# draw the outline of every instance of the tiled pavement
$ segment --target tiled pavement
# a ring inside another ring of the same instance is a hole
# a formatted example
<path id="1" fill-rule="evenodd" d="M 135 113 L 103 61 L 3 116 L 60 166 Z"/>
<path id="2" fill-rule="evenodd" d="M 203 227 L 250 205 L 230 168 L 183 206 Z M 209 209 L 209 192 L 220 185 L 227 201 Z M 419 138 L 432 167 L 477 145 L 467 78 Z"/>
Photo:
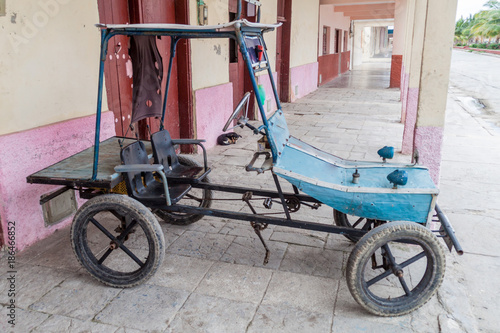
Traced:
<path id="1" fill-rule="evenodd" d="M 499 157 L 499 134 L 486 135 L 484 128 L 487 124 L 478 124 L 473 117 L 458 106 L 451 95 L 449 105 L 442 174 L 440 204 L 448 212 L 467 253 L 462 257 L 447 253 L 447 273 L 441 289 L 424 307 L 406 316 L 391 318 L 376 317 L 363 311 L 351 297 L 345 282 L 346 261 L 353 246 L 344 236 L 272 226 L 262 232 L 272 253 L 268 264 L 263 266 L 264 250 L 248 223 L 209 217 L 188 226 L 161 225 L 165 235 L 166 253 L 164 262 L 153 278 L 143 285 L 128 289 L 106 287 L 89 276 L 79 265 L 71 249 L 68 228 L 61 230 L 18 255 L 17 298 L 17 325 L 13 328 L 7 325 L 6 315 L 7 294 L 2 291 L 0 299 L 3 309 L 0 321 L 0 331 L 29 332 L 346 332 L 456 332 L 495 331 L 498 323 L 498 279 L 489 280 L 499 273 L 498 244 L 492 235 L 500 231 L 498 225 L 498 188 L 500 177 L 490 173 L 490 182 L 482 182 L 483 192 L 476 189 L 473 184 L 500 162 L 479 159 L 475 168 L 471 168 L 468 161 L 486 151 Z M 400 122 L 399 91 L 383 88 L 388 82 L 388 69 L 379 66 L 376 70 L 368 68 L 353 72 L 324 86 L 296 103 L 283 105 L 291 133 L 317 147 L 345 158 L 379 160 L 376 151 L 386 144 L 400 149 L 403 126 Z M 235 145 L 215 147 L 209 151 L 209 161 L 213 168 L 211 179 L 216 183 L 272 188 L 272 178 L 269 174 L 257 175 L 243 171 L 256 147 L 256 136 L 246 130 L 239 132 L 244 136 Z M 332 224 L 332 209 L 322 206 L 317 212 L 304 208 L 297 213 L 299 218 Z M 215 201 L 213 208 L 248 211 L 242 201 Z M 8 281 L 4 274 L 0 280 L 0 289 L 5 292 Z M 397 154 L 396 161 L 408 162 L 410 157 Z M 491 230 L 490 237 L 474 224 Z"/>

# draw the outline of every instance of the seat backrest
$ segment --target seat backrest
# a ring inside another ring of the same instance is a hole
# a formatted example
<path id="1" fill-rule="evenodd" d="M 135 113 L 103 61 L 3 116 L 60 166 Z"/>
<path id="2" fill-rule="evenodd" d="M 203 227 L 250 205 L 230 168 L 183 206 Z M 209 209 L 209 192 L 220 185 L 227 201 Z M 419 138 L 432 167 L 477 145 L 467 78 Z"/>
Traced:
<path id="1" fill-rule="evenodd" d="M 121 160 L 124 165 L 139 164 L 149 164 L 149 160 L 147 152 L 144 143 L 140 141 L 137 141 L 130 144 L 121 150 L 120 157 L 121 155 Z M 125 179 L 128 192 L 133 196 L 138 193 L 142 192 L 147 185 L 154 181 L 154 177 L 151 172 L 126 172 Z"/>
<path id="2" fill-rule="evenodd" d="M 155 164 L 162 164 L 166 173 L 170 170 L 174 169 L 179 163 L 177 155 L 169 133 L 167 130 L 161 130 L 151 135 L 151 139 L 153 154 L 155 160 Z"/>

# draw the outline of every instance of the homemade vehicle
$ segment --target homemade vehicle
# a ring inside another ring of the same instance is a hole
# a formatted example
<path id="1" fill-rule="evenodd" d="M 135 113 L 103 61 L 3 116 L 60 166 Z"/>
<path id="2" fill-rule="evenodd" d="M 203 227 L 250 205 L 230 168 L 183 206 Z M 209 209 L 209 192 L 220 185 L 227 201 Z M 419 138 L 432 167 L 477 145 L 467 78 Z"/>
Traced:
<path id="1" fill-rule="evenodd" d="M 95 140 L 94 146 L 29 176 L 27 181 L 31 183 L 64 185 L 60 190 L 41 200 L 45 202 L 69 189 L 79 190 L 80 197 L 90 199 L 76 212 L 71 231 L 71 242 L 78 260 L 93 277 L 112 287 L 131 287 L 142 283 L 152 276 L 161 264 L 165 250 L 164 234 L 154 214 L 169 223 L 180 224 L 193 223 L 206 215 L 248 221 L 266 248 L 265 263 L 270 256 L 260 232 L 270 224 L 340 234 L 356 243 L 347 263 L 346 282 L 355 300 L 369 312 L 383 316 L 391 316 L 409 313 L 427 302 L 441 284 L 445 270 L 445 255 L 438 237 L 444 239 L 450 250 L 454 247 L 458 253 L 462 251 L 448 220 L 436 203 L 438 191 L 425 166 L 386 163 L 395 151 L 387 146 L 378 153 L 385 159 L 379 162 L 367 162 L 346 160 L 320 150 L 292 136 L 289 132 L 273 78 L 263 37 L 264 33 L 279 28 L 278 24 L 251 23 L 238 17 L 235 21 L 217 26 L 193 26 L 170 24 L 100 24 L 101 46 Z M 270 172 L 276 187 L 275 191 L 229 185 L 212 184 L 208 176 L 210 170 L 202 140 L 186 139 L 171 139 L 163 124 L 172 64 L 178 41 L 185 38 L 231 38 L 236 40 L 249 73 L 262 123 L 258 128 L 250 124 L 246 115 L 250 93 L 246 94 L 224 126 L 224 132 L 234 126 L 246 127 L 260 137 L 258 150 L 245 169 L 250 172 Z M 151 135 L 151 141 L 114 137 L 101 142 L 100 135 L 104 67 L 108 41 L 115 35 L 138 36 L 166 36 L 171 38 L 171 54 L 166 82 L 160 131 Z M 272 86 L 277 109 L 271 117 L 266 115 L 254 73 L 267 70 Z M 247 204 L 252 213 L 212 209 L 213 192 L 224 192 L 236 195 Z M 293 215 L 303 207 L 314 210 L 323 204 L 333 208 L 335 225 L 295 219 Z M 200 165 L 187 156 L 177 155 L 176 146 L 196 143 L 203 149 L 204 164 Z M 283 192 L 280 178 L 292 184 L 292 192 Z M 254 202 L 262 201 L 264 213 L 258 213 Z M 281 215 L 268 211 L 273 204 L 280 209 Z M 439 230 L 429 230 L 430 225 L 440 225 Z M 254 165 L 259 161 L 263 161 L 261 166 Z"/>

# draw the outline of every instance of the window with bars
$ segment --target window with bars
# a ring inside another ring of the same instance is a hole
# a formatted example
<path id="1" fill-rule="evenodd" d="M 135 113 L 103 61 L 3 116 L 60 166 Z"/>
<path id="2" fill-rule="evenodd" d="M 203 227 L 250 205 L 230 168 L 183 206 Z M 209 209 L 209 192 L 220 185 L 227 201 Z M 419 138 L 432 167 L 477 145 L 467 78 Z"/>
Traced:
<path id="1" fill-rule="evenodd" d="M 330 52 L 330 27 L 326 26 L 323 26 L 323 50 L 322 54 L 325 55 L 329 54 Z"/>

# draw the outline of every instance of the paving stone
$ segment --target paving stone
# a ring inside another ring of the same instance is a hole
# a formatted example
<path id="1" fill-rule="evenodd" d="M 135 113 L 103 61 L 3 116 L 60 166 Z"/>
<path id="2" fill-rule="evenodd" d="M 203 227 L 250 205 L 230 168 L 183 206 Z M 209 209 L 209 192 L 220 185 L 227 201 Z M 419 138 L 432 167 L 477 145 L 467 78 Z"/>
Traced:
<path id="1" fill-rule="evenodd" d="M 15 275 L 16 303 L 18 307 L 26 308 L 38 300 L 49 291 L 69 277 L 73 276 L 73 274 L 68 272 L 40 266 L 25 264 L 18 269 Z M 0 277 L 0 290 L 5 291 L 10 290 L 10 281 L 6 279 L 11 275 L 7 273 Z M 5 304 L 9 303 L 9 298 L 7 292 L 2 292 L 0 295 L 0 303 Z"/>
<path id="2" fill-rule="evenodd" d="M 354 243 L 349 240 L 344 236 L 339 234 L 329 234 L 325 246 L 326 249 L 329 249 L 339 251 L 344 251 L 350 253 L 354 247 Z"/>
<path id="3" fill-rule="evenodd" d="M 115 333 L 141 333 L 146 332 L 146 331 L 134 329 L 126 327 L 120 327 Z"/>
<path id="4" fill-rule="evenodd" d="M 254 234 L 252 238 L 237 236 L 233 242 L 226 251 L 220 260 L 225 262 L 250 266 L 267 268 L 270 269 L 278 269 L 285 253 L 287 246 L 287 244 L 281 242 L 265 241 L 270 251 L 269 261 L 265 266 L 263 262 L 265 257 L 265 250 L 259 238 Z"/>
<path id="5" fill-rule="evenodd" d="M 461 328 L 459 323 L 455 320 L 454 320 L 452 316 L 443 314 L 439 316 L 439 325 L 440 333 L 451 333 L 466 332 Z"/>
<path id="6" fill-rule="evenodd" d="M 7 333 L 18 333 L 31 332 L 34 328 L 38 326 L 47 319 L 50 315 L 44 313 L 26 310 L 16 307 L 15 312 L 15 318 L 9 317 L 10 311 L 6 306 L 2 305 L 1 308 L 0 331 Z M 9 324 L 8 320 L 14 320 L 14 325 Z"/>
<path id="7" fill-rule="evenodd" d="M 27 263 L 41 256 L 46 252 L 51 251 L 56 247 L 63 241 L 68 241 L 70 236 L 70 227 L 65 227 L 55 231 L 55 232 L 48 237 L 34 244 L 23 251 L 16 254 L 16 261 L 19 263 Z"/>
<path id="8" fill-rule="evenodd" d="M 246 222 L 234 220 L 228 223 L 218 232 L 221 234 L 226 235 L 239 236 L 249 238 L 256 238 L 257 236 L 254 230 L 251 226 L 249 222 L 244 221 Z M 271 235 L 273 231 L 273 226 L 267 226 L 269 227 L 262 231 L 261 232 L 262 237 L 267 241 Z"/>
<path id="9" fill-rule="evenodd" d="M 189 292 L 159 286 L 147 285 L 142 285 L 137 287 L 124 290 L 114 299 L 100 312 L 94 317 L 97 322 L 109 324 L 117 326 L 123 326 L 150 332 L 163 332 L 166 328 L 174 316 L 184 303 L 189 295 Z"/>
<path id="10" fill-rule="evenodd" d="M 205 275 L 214 262 L 195 258 L 170 254 L 166 254 L 164 261 L 155 274 L 147 283 L 160 286 L 189 291 L 193 291 Z"/>
<path id="11" fill-rule="evenodd" d="M 477 254 L 489 256 L 497 256 L 500 252 L 500 244 L 497 239 L 490 237 L 484 237 L 485 230 L 486 231 L 491 234 L 500 235 L 500 216 L 493 218 L 485 216 L 485 212 L 480 213 L 481 215 L 474 214 L 472 210 L 467 214 L 446 213 L 456 231 L 456 235 L 465 251 Z"/>
<path id="12" fill-rule="evenodd" d="M 327 277 L 337 279 L 341 278 L 344 259 L 344 252 L 340 251 L 335 251 L 291 244 L 288 247 L 279 269 L 285 271 L 309 275 Z"/>
<path id="13" fill-rule="evenodd" d="M 287 272 L 275 271 L 270 282 L 264 298 L 262 302 L 263 305 L 285 306 L 299 309 L 308 312 L 314 312 L 324 314 L 331 314 L 334 308 L 338 282 L 336 280 Z"/>
<path id="14" fill-rule="evenodd" d="M 53 315 L 32 331 L 32 333 L 58 333 L 62 332 L 75 333 L 85 333 L 89 332 L 96 333 L 103 333 L 114 332 L 118 329 L 112 326 L 98 323 L 90 321 L 84 321 L 73 318 L 62 316 L 57 315 Z"/>
<path id="15" fill-rule="evenodd" d="M 110 288 L 96 281 L 86 274 L 77 274 L 67 279 L 61 284 L 52 289 L 39 300 L 29 307 L 31 310 L 71 317 L 86 321 L 94 317 L 94 315 L 105 307 L 121 290 L 117 288 Z"/>
<path id="16" fill-rule="evenodd" d="M 37 243 L 33 246 L 19 254 L 15 259 L 20 263 L 29 263 L 42 266 L 71 271 L 76 271 L 81 268 L 74 254 L 71 246 L 69 234 L 70 229 L 69 226 L 58 231 L 50 237 L 42 241 Z"/>
<path id="17" fill-rule="evenodd" d="M 499 321 L 498 316 L 500 312 L 500 303 L 496 300 L 500 299 L 500 279 L 496 278 L 500 269 L 500 263 L 499 256 L 485 256 L 470 254 L 466 254 L 458 259 L 454 266 L 463 274 L 464 280 L 459 279 L 454 282 L 453 275 L 453 268 L 448 268 L 452 273 L 446 276 L 452 285 L 443 289 L 439 295 L 442 303 L 447 304 L 450 310 L 450 314 L 455 315 L 455 319 L 465 323 L 469 322 L 471 317 L 467 309 L 468 304 L 462 305 L 458 305 L 459 301 L 465 302 L 466 300 L 470 302 L 472 317 L 475 318 L 479 331 L 492 332 L 498 331 L 498 325 Z M 453 310 L 455 306 L 459 306 L 463 308 L 455 313 Z M 465 293 L 460 293 L 455 290 L 461 289 L 465 286 Z M 454 298 L 458 295 L 463 296 L 458 299 Z"/>
<path id="18" fill-rule="evenodd" d="M 477 323 L 478 318 L 472 310 L 472 304 L 466 300 L 470 299 L 469 295 L 474 287 L 472 286 L 469 287 L 463 271 L 464 269 L 461 262 L 461 257 L 455 254 L 447 257 L 447 261 L 446 274 L 444 278 L 443 283 L 437 292 L 437 295 L 431 301 L 435 299 L 439 304 L 440 308 L 444 310 L 433 314 L 439 313 L 452 317 L 460 326 L 465 332 L 475 332 L 479 331 Z M 483 309 L 486 311 L 495 311 L 494 307 L 493 309 Z M 424 305 L 423 310 L 429 308 Z M 415 319 L 416 314 L 411 314 Z M 433 311 L 432 308 L 427 311 Z M 417 322 L 414 318 L 413 322 Z M 420 309 L 415 312 L 420 312 Z"/>
<path id="19" fill-rule="evenodd" d="M 349 155 L 349 159 L 354 160 L 361 161 L 365 160 L 365 158 L 366 154 L 364 153 L 355 152 L 351 152 Z"/>
<path id="20" fill-rule="evenodd" d="M 213 234 L 195 231 L 185 231 L 167 250 L 168 253 L 213 260 L 219 260 L 232 242 L 235 237 L 228 235 Z"/>
<path id="21" fill-rule="evenodd" d="M 284 332 L 282 333 L 295 332 L 307 333 L 326 332 L 330 332 L 332 321 L 332 314 L 324 314 L 305 311 L 281 305 L 279 306 L 265 305 L 261 305 L 258 310 L 251 324 L 246 332 L 251 333 L 262 333 L 266 332 L 273 333 Z"/>
<path id="22" fill-rule="evenodd" d="M 312 234 L 308 234 L 300 233 L 289 231 L 290 232 L 284 231 L 274 231 L 269 240 L 285 242 L 291 244 L 295 244 L 309 246 L 324 248 L 325 240 L 316 236 Z"/>
<path id="23" fill-rule="evenodd" d="M 179 228 L 179 226 L 174 225 L 167 223 L 162 220 L 158 219 L 158 221 L 163 232 L 164 237 L 165 241 L 165 248 L 168 248 L 185 230 L 185 228 Z"/>
<path id="24" fill-rule="evenodd" d="M 354 129 L 359 130 L 363 128 L 364 122 L 364 121 L 361 122 L 349 121 L 350 120 L 341 122 L 338 126 L 339 128 L 348 129 Z"/>
<path id="25" fill-rule="evenodd" d="M 209 296 L 193 293 L 176 315 L 165 332 L 172 333 L 196 332 L 217 333 L 221 333 L 226 332 L 230 333 L 237 332 L 244 332 L 252 319 L 256 309 L 256 304 L 245 302 L 239 302 L 223 298 Z"/>
<path id="26" fill-rule="evenodd" d="M 447 309 L 444 308 L 438 297 L 432 297 L 425 305 L 411 313 L 407 316 L 410 316 L 410 324 L 413 331 L 420 331 L 429 332 L 440 331 L 439 317 L 447 314 Z"/>
<path id="27" fill-rule="evenodd" d="M 195 290 L 196 293 L 212 296 L 221 297 L 237 301 L 246 302 L 259 303 L 262 299 L 272 275 L 272 271 L 270 270 L 253 267 L 218 262 L 214 264 L 199 285 Z"/>
<path id="28" fill-rule="evenodd" d="M 248 158 L 248 157 L 253 155 L 254 151 L 252 150 L 243 149 L 237 148 L 230 148 L 223 151 L 222 155 L 226 156 L 230 156 L 243 157 Z"/>
<path id="29" fill-rule="evenodd" d="M 217 233 L 226 225 L 225 221 L 217 217 L 205 216 L 200 220 L 194 223 L 187 225 L 170 225 L 168 230 L 176 230 L 177 232 L 181 231 L 183 232 L 187 230 L 191 231 L 195 231 L 209 233 Z"/>

